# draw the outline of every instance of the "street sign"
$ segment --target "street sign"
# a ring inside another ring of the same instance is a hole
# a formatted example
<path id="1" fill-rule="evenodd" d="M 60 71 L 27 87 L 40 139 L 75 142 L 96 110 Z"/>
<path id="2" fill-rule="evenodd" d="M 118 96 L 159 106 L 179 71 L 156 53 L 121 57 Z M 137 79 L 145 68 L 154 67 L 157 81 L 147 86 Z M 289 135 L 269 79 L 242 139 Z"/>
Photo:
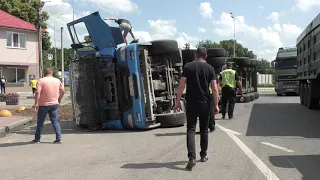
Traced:
<path id="1" fill-rule="evenodd" d="M 53 55 L 52 54 L 48 54 L 48 60 L 53 60 Z"/>

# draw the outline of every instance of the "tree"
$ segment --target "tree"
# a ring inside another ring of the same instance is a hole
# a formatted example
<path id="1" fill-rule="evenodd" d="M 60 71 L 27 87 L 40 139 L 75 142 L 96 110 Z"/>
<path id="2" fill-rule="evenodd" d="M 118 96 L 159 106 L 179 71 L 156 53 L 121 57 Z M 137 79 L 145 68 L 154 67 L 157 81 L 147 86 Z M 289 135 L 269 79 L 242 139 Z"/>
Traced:
<path id="1" fill-rule="evenodd" d="M 38 24 L 38 10 L 40 7 L 40 0 L 0 0 L 0 9 L 9 13 L 15 16 L 31 23 L 35 25 L 36 27 Z M 43 33 L 42 41 L 42 49 L 45 51 L 49 49 L 51 45 L 50 38 L 50 37 L 47 33 Z M 47 29 L 47 24 L 45 23 L 49 18 L 49 17 L 48 13 L 43 11 L 40 16 L 42 21 L 41 20 L 41 24 L 40 24 L 43 29 Z"/>
<path id="2" fill-rule="evenodd" d="M 217 43 L 210 40 L 203 40 L 202 42 L 201 40 L 197 46 L 197 47 L 201 46 L 207 48 L 207 49 L 214 48 L 223 48 L 227 51 L 228 55 L 228 57 L 232 58 L 234 53 L 234 40 L 224 40 Z M 240 43 L 236 42 L 236 57 L 248 57 L 252 59 L 256 56 L 255 55 L 252 50 L 248 50 L 248 48 L 242 46 Z"/>
<path id="3" fill-rule="evenodd" d="M 57 68 L 55 68 L 54 61 L 55 60 L 50 61 L 49 59 L 48 61 L 48 54 L 50 54 L 54 55 L 55 51 L 54 48 L 50 48 L 48 51 L 44 51 L 43 56 L 44 64 L 48 65 L 48 67 L 54 68 L 58 71 L 61 71 L 61 49 L 59 48 L 57 48 Z M 68 67 L 70 63 L 71 60 L 70 55 L 73 54 L 73 49 L 64 48 L 64 71 L 68 71 L 69 70 Z"/>
<path id="4" fill-rule="evenodd" d="M 185 44 L 185 49 L 188 50 L 190 49 L 190 44 L 188 43 Z"/>
<path id="5" fill-rule="evenodd" d="M 257 72 L 261 74 L 274 74 L 274 66 L 272 66 L 272 62 L 271 64 L 268 60 L 264 59 L 258 59 L 257 66 Z"/>

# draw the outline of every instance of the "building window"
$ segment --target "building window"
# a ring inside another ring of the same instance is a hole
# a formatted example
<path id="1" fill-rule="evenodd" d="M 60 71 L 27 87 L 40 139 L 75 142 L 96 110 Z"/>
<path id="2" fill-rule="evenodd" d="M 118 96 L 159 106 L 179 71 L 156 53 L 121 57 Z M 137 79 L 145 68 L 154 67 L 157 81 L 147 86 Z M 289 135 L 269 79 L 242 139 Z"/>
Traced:
<path id="1" fill-rule="evenodd" d="M 8 32 L 7 33 L 7 47 L 14 48 L 25 48 L 26 44 L 26 38 L 25 34 L 20 33 Z"/>
<path id="2" fill-rule="evenodd" d="M 26 83 L 26 69 L 18 68 L 7 68 L 5 71 L 5 75 L 8 83 Z"/>

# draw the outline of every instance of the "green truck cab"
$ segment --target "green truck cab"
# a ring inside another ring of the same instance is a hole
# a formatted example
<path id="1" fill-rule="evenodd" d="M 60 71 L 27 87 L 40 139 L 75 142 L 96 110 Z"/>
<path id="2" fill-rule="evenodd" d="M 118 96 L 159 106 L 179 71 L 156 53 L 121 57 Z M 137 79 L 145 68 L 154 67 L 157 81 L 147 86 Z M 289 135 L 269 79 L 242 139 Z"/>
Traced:
<path id="1" fill-rule="evenodd" d="M 279 49 L 277 53 L 276 60 L 273 61 L 275 65 L 275 71 L 274 75 L 275 79 L 275 90 L 278 96 L 280 96 L 290 94 L 299 94 L 299 83 L 297 79 L 297 47 L 283 48 L 284 47 L 280 48 Z"/>

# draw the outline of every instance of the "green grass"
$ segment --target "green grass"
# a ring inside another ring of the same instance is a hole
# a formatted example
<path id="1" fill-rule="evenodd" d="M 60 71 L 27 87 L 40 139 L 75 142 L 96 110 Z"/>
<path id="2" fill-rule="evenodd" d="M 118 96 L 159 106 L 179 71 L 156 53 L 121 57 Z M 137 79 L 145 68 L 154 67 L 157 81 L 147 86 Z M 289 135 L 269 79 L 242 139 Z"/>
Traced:
<path id="1" fill-rule="evenodd" d="M 66 86 L 65 89 L 65 91 L 70 91 L 70 86 Z"/>
<path id="2" fill-rule="evenodd" d="M 259 84 L 258 87 L 260 88 L 264 87 L 265 88 L 273 88 L 274 86 L 274 84 Z"/>

